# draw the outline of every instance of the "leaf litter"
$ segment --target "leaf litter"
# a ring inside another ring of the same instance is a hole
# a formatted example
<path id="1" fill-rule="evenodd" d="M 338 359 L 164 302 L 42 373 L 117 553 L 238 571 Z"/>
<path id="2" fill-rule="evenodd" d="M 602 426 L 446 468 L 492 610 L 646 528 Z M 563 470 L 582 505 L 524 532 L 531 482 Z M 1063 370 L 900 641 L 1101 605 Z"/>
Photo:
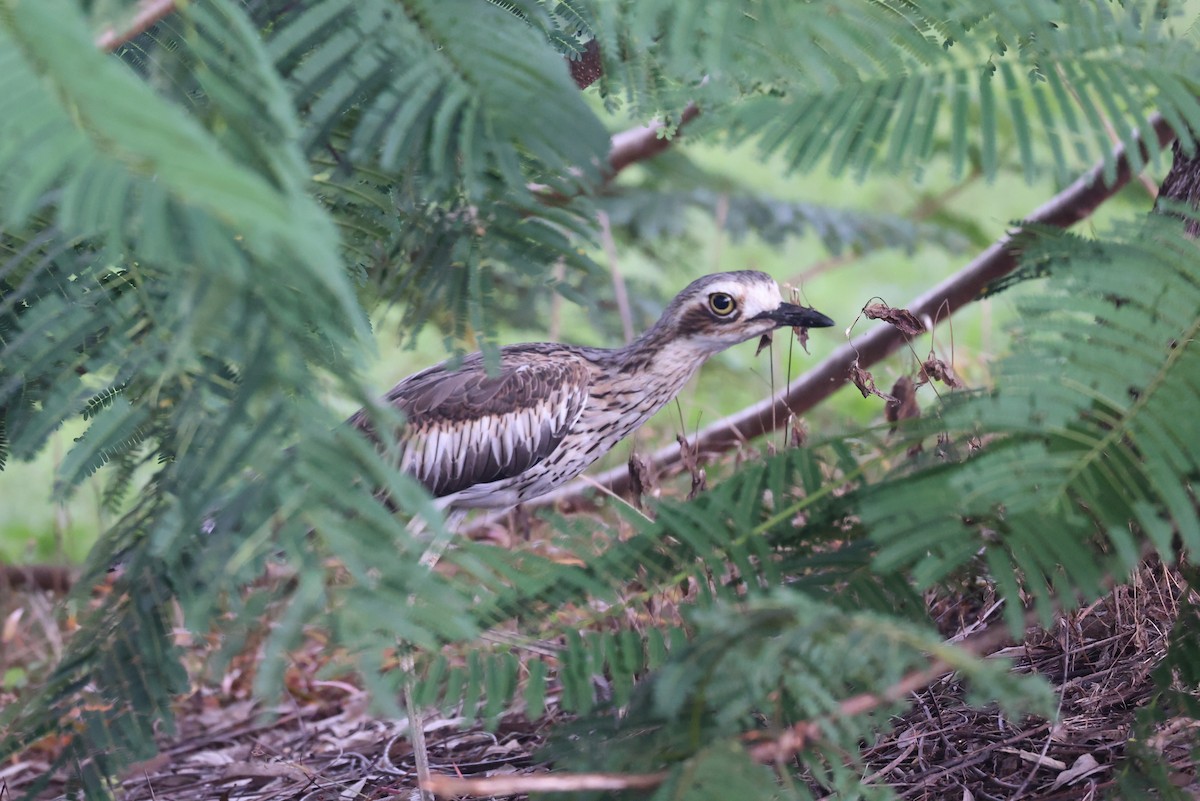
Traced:
<path id="1" fill-rule="evenodd" d="M 952 674 L 913 694 L 911 707 L 863 748 L 861 764 L 869 784 L 888 785 L 899 798 L 1012 798 L 1019 788 L 1025 798 L 1088 799 L 1113 791 L 1122 760 L 1129 754 L 1137 715 L 1158 696 L 1152 673 L 1166 653 L 1166 641 L 1187 588 L 1177 571 L 1150 558 L 1134 577 L 1085 609 L 1060 618 L 1053 629 L 1029 628 L 1023 639 L 992 654 L 1014 660 L 1015 671 L 1040 673 L 1062 698 L 1058 719 L 1007 720 L 995 709 L 968 706 L 963 687 Z M 256 648 L 233 662 L 234 679 L 203 684 L 177 703 L 178 733 L 161 738 L 159 755 L 126 771 L 116 784 L 116 797 L 128 801 L 224 799 L 266 801 L 372 801 L 409 796 L 417 784 L 406 720 L 372 716 L 365 692 L 350 679 L 317 680 L 330 667 L 323 636 L 314 633 L 292 661 L 286 704 L 264 708 L 251 694 Z M 552 768 L 536 756 L 548 730 L 565 716 L 555 704 L 557 685 L 548 687 L 547 714 L 532 722 L 514 708 L 501 715 L 490 730 L 462 718 L 431 714 L 422 720 L 434 772 L 474 777 L 543 772 Z M 927 594 L 928 612 L 946 638 L 952 641 L 1001 622 L 993 587 L 985 583 L 950 592 Z M 1176 714 L 1139 743 L 1184 792 L 1200 793 L 1192 752 L 1200 722 Z M 6 658 L 46 658 L 44 634 L 33 626 L 37 616 L 14 614 L 34 602 L 36 594 L 10 593 L 0 611 L 8 622 Z M 45 775 L 62 740 L 51 739 L 0 766 L 0 798 L 16 797 Z M 68 789 L 68 775 L 53 773 L 41 798 L 58 798 Z M 14 691 L 0 687 L 0 704 L 14 701 Z M 826 795 L 809 777 L 800 776 L 820 798 Z M 195 637 L 195 651 L 212 645 Z"/>

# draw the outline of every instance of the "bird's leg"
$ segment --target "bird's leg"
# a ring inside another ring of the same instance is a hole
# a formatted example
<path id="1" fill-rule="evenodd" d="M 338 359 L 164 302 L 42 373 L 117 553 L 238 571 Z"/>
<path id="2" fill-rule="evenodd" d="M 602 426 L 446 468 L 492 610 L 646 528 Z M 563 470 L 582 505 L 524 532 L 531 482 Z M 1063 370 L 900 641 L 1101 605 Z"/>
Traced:
<path id="1" fill-rule="evenodd" d="M 424 731 L 423 720 L 415 703 L 415 682 L 413 675 L 415 665 L 411 652 L 405 652 L 400 659 L 400 667 L 406 673 L 403 685 L 404 702 L 417 776 L 421 801 L 435 801 L 433 793 L 427 789 L 431 775 L 430 765 Z M 404 644 L 400 642 L 399 647 L 407 649 Z"/>
<path id="2" fill-rule="evenodd" d="M 463 509 L 452 509 L 445 514 L 444 527 L 440 533 L 435 533 L 425 549 L 419 561 L 421 565 L 432 570 L 436 565 L 454 537 L 459 531 L 469 512 Z"/>
<path id="3" fill-rule="evenodd" d="M 404 650 L 400 660 L 400 667 L 406 673 L 403 685 L 404 705 L 409 724 L 410 739 L 413 751 L 422 801 L 434 801 L 434 795 L 426 789 L 431 775 L 429 759 L 422 718 L 415 702 L 414 660 L 404 643 L 398 643 L 399 648 Z M 435 532 L 419 560 L 419 564 L 432 571 L 468 514 L 466 510 L 452 509 L 445 514 L 445 523 L 440 532 Z M 408 526 L 409 533 L 419 539 L 429 528 L 423 518 L 414 517 Z"/>

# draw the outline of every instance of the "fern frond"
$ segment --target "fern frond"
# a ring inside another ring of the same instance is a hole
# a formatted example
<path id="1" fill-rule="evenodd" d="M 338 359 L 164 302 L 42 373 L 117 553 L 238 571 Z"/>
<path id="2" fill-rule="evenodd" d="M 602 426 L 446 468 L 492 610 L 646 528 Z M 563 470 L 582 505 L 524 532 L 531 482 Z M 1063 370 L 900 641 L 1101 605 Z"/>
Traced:
<path id="1" fill-rule="evenodd" d="M 50 725 L 67 736 L 64 754 L 89 798 L 105 797 L 107 778 L 152 747 L 154 726 L 170 723 L 170 698 L 183 688 L 168 615 L 176 603 L 197 631 L 221 616 L 233 641 L 258 624 L 254 605 L 239 605 L 237 618 L 226 619 L 227 606 L 275 558 L 295 568 L 297 581 L 282 594 L 289 612 L 274 630 L 259 688 L 278 686 L 283 652 L 307 624 L 334 608 L 353 621 L 330 626 L 354 652 L 376 651 L 379 640 L 403 638 L 427 648 L 475 634 L 466 594 L 418 564 L 421 545 L 373 497 L 382 486 L 400 507 L 438 516 L 415 483 L 395 476 L 372 446 L 339 427 L 341 417 L 323 403 L 326 386 L 365 402 L 370 394 L 356 375 L 367 328 L 328 213 L 308 195 L 310 171 L 297 145 L 300 123 L 259 39 L 237 4 L 220 0 L 189 5 L 179 24 L 174 79 L 155 84 L 120 60 L 96 52 L 75 3 L 52 0 L 37 4 L 0 2 L 0 161 L 8 167 L 0 181 L 0 278 L 3 282 L 0 399 L 12 455 L 28 459 L 65 422 L 88 411 L 87 429 L 64 458 L 57 484 L 65 493 L 102 464 L 116 462 L 116 486 L 127 481 L 131 465 L 153 461 L 149 486 L 94 547 L 79 591 L 83 594 L 117 562 L 124 566 L 109 594 L 48 676 L 44 688 L 12 716 L 0 753 L 19 752 Z M 361 586 L 342 589 L 329 581 L 322 566 L 330 556 L 357 568 Z M 111 633 L 124 632 L 136 640 L 114 647 Z M 93 713 L 82 689 L 103 699 Z"/>
<path id="2" fill-rule="evenodd" d="M 523 4 L 525 21 L 491 3 L 349 2 L 341 1 L 311 6 L 285 18 L 271 38 L 271 52 L 292 86 L 307 125 L 306 145 L 310 153 L 327 146 L 331 134 L 349 119 L 347 156 L 352 163 L 377 164 L 388 173 L 401 174 L 416 167 L 426 172 L 435 190 L 460 183 L 474 202 L 484 195 L 489 173 L 496 172 L 510 188 L 534 178 L 572 194 L 571 181 L 595 182 L 608 147 L 607 135 L 570 80 L 563 59 L 528 21 L 537 4 Z M 531 117 L 543 122 L 529 126 Z"/>
<path id="3" fill-rule="evenodd" d="M 1190 149 L 1200 115 L 1195 89 L 1197 50 L 1173 29 L 1174 19 L 1130 4 L 1027 2 L 1003 4 L 933 0 L 917 3 L 762 2 L 752 8 L 661 0 L 631 3 L 618 14 L 600 4 L 578 0 L 569 5 L 608 51 L 637 56 L 607 62 L 601 92 L 627 97 L 645 115 L 677 110 L 693 100 L 705 110 L 694 129 L 757 141 L 764 152 L 782 154 L 792 168 L 808 170 L 825 164 L 834 172 L 911 171 L 943 152 L 961 176 L 970 158 L 990 177 L 1001 165 L 1000 141 L 1015 143 L 1015 159 L 1030 178 L 1048 157 L 1060 178 L 1096 157 L 1104 159 L 1111 179 L 1109 125 L 1129 152 L 1140 152 L 1133 133 L 1150 143 L 1150 112 L 1157 109 L 1180 131 Z"/>
<path id="4" fill-rule="evenodd" d="M 826 453 L 819 448 L 789 451 L 745 466 L 691 502 L 662 501 L 653 523 L 631 513 L 625 517 L 636 533 L 597 546 L 594 528 L 565 518 L 555 521 L 557 551 L 574 554 L 577 559 L 563 562 L 524 552 L 508 553 L 487 545 L 463 543 L 443 557 L 469 578 L 477 619 L 501 630 L 481 643 L 453 646 L 447 651 L 461 659 L 506 660 L 515 648 L 530 668 L 525 691 L 536 703 L 554 688 L 565 710 L 584 714 L 606 699 L 627 700 L 638 680 L 687 642 L 691 633 L 670 617 L 647 620 L 644 609 L 660 605 L 704 605 L 767 597 L 782 585 L 840 608 L 903 615 L 917 622 L 924 618 L 924 605 L 901 575 L 880 573 L 872 568 L 873 548 L 847 520 L 851 512 L 830 489 L 860 484 L 859 476 L 840 476 L 828 466 Z M 445 709 L 472 713 L 476 689 L 469 672 L 448 673 L 447 653 L 423 666 L 420 696 Z M 801 530 L 794 525 L 798 518 L 809 523 Z M 507 626 L 516 620 L 516 634 Z"/>
<path id="5" fill-rule="evenodd" d="M 599 204 L 609 215 L 613 225 L 625 231 L 632 242 L 655 243 L 667 238 L 680 236 L 688 230 L 687 211 L 694 209 L 715 216 L 719 207 L 722 212 L 723 229 L 735 242 L 751 233 L 776 246 L 789 238 L 811 233 L 818 237 L 826 251 L 836 255 L 846 252 L 865 253 L 880 249 L 897 248 L 910 252 L 922 245 L 935 245 L 957 253 L 967 248 L 968 240 L 961 232 L 939 225 L 914 222 L 894 214 L 855 211 L 810 203 L 785 201 L 746 193 L 725 194 L 712 189 L 701 189 L 666 191 L 633 189 L 623 191 Z"/>
<path id="6" fill-rule="evenodd" d="M 841 713 L 840 703 L 865 687 L 892 686 L 908 673 L 927 667 L 931 654 L 960 670 L 980 696 L 995 700 L 1014 712 L 1053 709 L 1048 688 L 1036 677 L 1012 675 L 1001 662 L 980 659 L 941 642 L 937 634 L 877 613 L 841 610 L 797 593 L 780 590 L 749 601 L 719 604 L 689 613 L 689 622 L 699 634 L 688 644 L 671 653 L 664 665 L 634 691 L 635 700 L 622 715 L 615 715 L 616 704 L 606 705 L 604 711 L 565 728 L 552 746 L 552 755 L 576 769 L 645 772 L 667 769 L 684 778 L 707 747 L 723 742 L 731 744 L 748 731 L 770 739 L 785 727 L 804 721 L 819 721 L 825 742 L 811 761 L 820 767 L 825 755 L 838 754 L 831 761 L 840 766 L 876 728 L 887 724 L 886 704 L 877 715 L 850 716 Z M 585 732 L 605 736 L 606 749 L 580 749 L 571 742 Z"/>
<path id="7" fill-rule="evenodd" d="M 1067 235 L 1044 235 L 1028 250 L 1028 260 L 1053 264 L 1042 292 L 1019 301 L 1020 323 L 1015 351 L 998 365 L 996 390 L 947 402 L 937 422 L 957 438 L 981 437 L 986 446 L 963 464 L 929 468 L 880 486 L 863 498 L 863 521 L 881 547 L 878 564 L 885 569 L 911 565 L 925 586 L 962 566 L 982 549 L 997 580 L 1014 594 L 1018 584 L 1034 591 L 1042 614 L 1100 592 L 1106 581 L 1124 576 L 1140 559 L 1144 541 L 1169 559 L 1176 535 L 1190 553 L 1200 547 L 1200 525 L 1189 483 L 1200 472 L 1199 427 L 1191 410 L 1200 398 L 1193 376 L 1200 365 L 1193 342 L 1200 320 L 1200 283 L 1195 275 L 1194 243 L 1183 234 L 1181 222 L 1158 217 L 1120 228 L 1112 238 L 1089 244 Z M 1021 610 L 1008 609 L 1014 626 Z"/>

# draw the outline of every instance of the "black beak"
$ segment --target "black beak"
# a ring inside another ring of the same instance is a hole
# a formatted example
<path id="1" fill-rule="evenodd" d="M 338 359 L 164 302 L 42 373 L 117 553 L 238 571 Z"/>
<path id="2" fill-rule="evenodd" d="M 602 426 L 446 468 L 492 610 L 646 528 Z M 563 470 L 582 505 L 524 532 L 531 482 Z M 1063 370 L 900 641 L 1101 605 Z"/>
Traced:
<path id="1" fill-rule="evenodd" d="M 836 324 L 832 319 L 816 310 L 794 304 L 783 302 L 776 309 L 756 315 L 755 319 L 768 319 L 774 321 L 777 327 L 793 327 L 810 328 L 831 327 Z"/>

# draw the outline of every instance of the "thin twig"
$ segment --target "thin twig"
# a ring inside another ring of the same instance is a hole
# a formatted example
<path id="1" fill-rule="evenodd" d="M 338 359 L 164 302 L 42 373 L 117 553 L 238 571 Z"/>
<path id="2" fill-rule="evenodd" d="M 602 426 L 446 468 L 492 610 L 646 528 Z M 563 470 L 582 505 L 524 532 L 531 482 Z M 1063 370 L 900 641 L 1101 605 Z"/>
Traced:
<path id="1" fill-rule="evenodd" d="M 789 412 L 799 415 L 834 393 L 847 381 L 849 367 L 856 358 L 864 369 L 877 362 L 904 344 L 905 336 L 892 326 L 882 325 L 852 343 L 847 342 L 798 379 L 786 393 L 773 396 L 708 426 L 697 435 L 696 444 L 703 453 L 720 452 L 771 430 L 772 419 L 786 420 Z M 1016 269 L 1017 261 L 1011 246 L 1020 229 L 1005 234 L 960 271 L 906 305 L 917 318 L 932 317 L 943 304 L 954 313 L 978 299 L 983 287 Z M 1025 222 L 1050 227 L 1066 228 L 1086 218 L 1132 179 L 1132 171 L 1123 146 L 1113 150 L 1116 169 L 1113 181 L 1105 181 L 1103 165 L 1098 165 L 1027 217 Z M 588 489 L 582 482 L 574 482 L 531 502 L 530 506 L 579 501 Z M 679 449 L 669 445 L 654 452 L 649 459 L 654 470 L 666 472 L 680 463 Z M 620 493 L 627 491 L 628 473 L 623 467 L 604 472 L 594 479 Z M 1170 143 L 1176 136 L 1161 114 L 1152 116 L 1152 125 L 1160 147 Z M 1143 160 L 1148 158 L 1143 144 Z"/>
<path id="2" fill-rule="evenodd" d="M 406 713 L 408 720 L 408 729 L 417 773 L 421 801 L 433 801 L 433 792 L 426 787 L 432 777 L 422 717 L 415 702 L 415 681 L 413 677 L 413 666 L 411 656 L 406 656 L 403 668 L 406 674 L 402 691 Z"/>
<path id="3" fill-rule="evenodd" d="M 142 0 L 136 13 L 126 26 L 119 31 L 109 25 L 94 41 L 95 46 L 102 51 L 111 52 L 135 38 L 166 17 L 177 10 L 175 0 Z"/>
<path id="4" fill-rule="evenodd" d="M 600 230 L 602 246 L 605 253 L 612 279 L 614 294 L 623 331 L 624 341 L 627 345 L 633 341 L 635 334 L 626 284 L 620 269 L 617 248 L 613 235 L 609 215 L 601 209 L 597 214 Z"/>

